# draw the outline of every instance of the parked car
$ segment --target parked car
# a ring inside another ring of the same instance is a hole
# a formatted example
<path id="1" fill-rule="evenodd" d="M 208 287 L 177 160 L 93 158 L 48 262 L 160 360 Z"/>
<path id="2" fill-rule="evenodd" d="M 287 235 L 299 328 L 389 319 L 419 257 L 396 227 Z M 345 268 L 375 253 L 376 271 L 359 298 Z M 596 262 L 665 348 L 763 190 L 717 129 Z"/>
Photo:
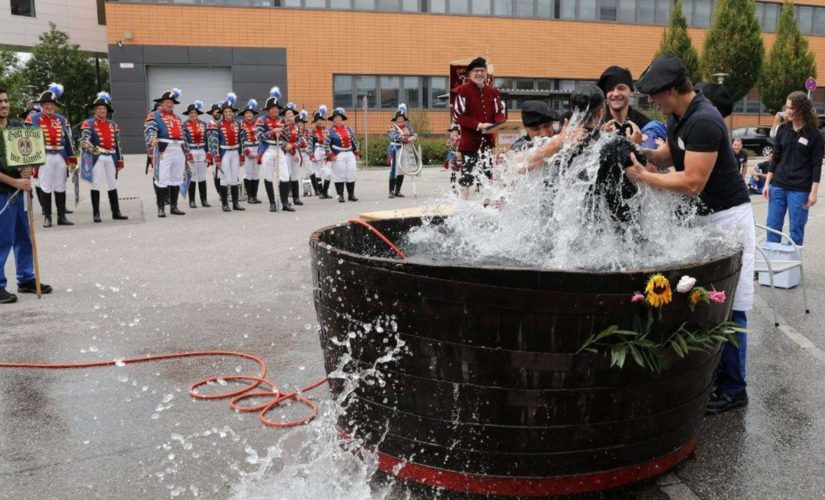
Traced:
<path id="1" fill-rule="evenodd" d="M 753 151 L 762 156 L 769 156 L 773 149 L 774 139 L 770 137 L 770 126 L 755 126 L 751 127 L 744 127 L 732 129 L 731 138 L 740 138 L 745 149 Z"/>

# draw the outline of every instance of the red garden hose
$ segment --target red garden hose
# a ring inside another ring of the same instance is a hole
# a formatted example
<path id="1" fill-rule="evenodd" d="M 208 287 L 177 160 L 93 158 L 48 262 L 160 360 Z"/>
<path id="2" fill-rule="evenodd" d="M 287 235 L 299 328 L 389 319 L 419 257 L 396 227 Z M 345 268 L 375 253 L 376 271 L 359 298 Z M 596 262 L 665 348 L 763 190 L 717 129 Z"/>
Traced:
<path id="1" fill-rule="evenodd" d="M 316 404 L 302 395 L 326 382 L 326 376 L 299 391 L 281 392 L 274 383 L 266 378 L 268 369 L 265 362 L 258 356 L 248 353 L 233 351 L 192 351 L 156 355 L 118 360 L 78 363 L 41 363 L 19 362 L 0 362 L 0 368 L 45 369 L 78 369 L 131 364 L 193 357 L 222 356 L 238 357 L 251 360 L 259 364 L 260 370 L 258 376 L 242 375 L 214 376 L 195 382 L 190 386 L 189 394 L 196 399 L 210 400 L 231 398 L 229 404 L 231 409 L 242 412 L 258 412 L 259 422 L 270 427 L 292 427 L 307 423 L 317 416 L 318 409 Z M 267 413 L 289 398 L 310 408 L 310 415 L 299 419 L 287 421 L 274 421 L 266 418 Z M 223 393 L 201 394 L 196 390 L 205 384 L 221 381 L 246 381 L 250 384 L 243 388 Z M 258 405 L 241 405 L 240 401 L 252 398 L 270 398 Z M 252 390 L 263 386 L 270 390 Z"/>
<path id="2" fill-rule="evenodd" d="M 350 219 L 347 223 L 354 223 L 362 225 L 368 229 L 391 248 L 399 257 L 400 259 L 405 260 L 405 254 L 395 245 L 382 233 L 375 228 L 370 224 L 362 220 L 358 219 Z"/>

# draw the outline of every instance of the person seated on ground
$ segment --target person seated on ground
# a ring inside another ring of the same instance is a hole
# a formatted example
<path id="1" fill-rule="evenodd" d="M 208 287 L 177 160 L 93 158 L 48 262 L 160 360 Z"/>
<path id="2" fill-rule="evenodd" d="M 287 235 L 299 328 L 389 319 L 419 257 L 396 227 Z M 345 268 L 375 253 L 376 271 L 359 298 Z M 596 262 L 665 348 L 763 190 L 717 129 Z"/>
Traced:
<path id="1" fill-rule="evenodd" d="M 570 124 L 566 123 L 562 132 L 553 137 L 529 156 L 522 171 L 531 171 L 541 167 L 550 159 L 550 167 L 558 172 L 580 155 L 593 143 L 599 140 L 604 133 L 598 125 L 603 122 L 605 111 L 605 97 L 600 88 L 591 83 L 585 83 L 575 89 L 570 98 L 570 106 L 575 118 L 581 117 L 577 123 Z M 638 191 L 635 185 L 623 176 L 625 168 L 633 164 L 631 153 L 644 164 L 645 159 L 635 144 L 622 134 L 614 133 L 599 149 L 600 166 L 590 194 L 598 199 L 604 199 L 609 212 L 614 219 L 621 222 L 630 222 L 636 215 L 628 202 Z M 568 140 L 574 142 L 570 155 L 556 155 Z"/>
<path id="2" fill-rule="evenodd" d="M 525 135 L 519 138 L 511 147 L 511 151 L 518 152 L 528 149 L 535 144 L 534 138 L 541 137 L 552 137 L 556 132 L 556 128 L 560 120 L 560 116 L 545 102 L 536 100 L 527 100 L 522 105 L 522 122 L 525 129 Z"/>
<path id="3" fill-rule="evenodd" d="M 752 171 L 747 183 L 748 185 L 748 190 L 750 194 L 762 194 L 766 180 L 768 170 L 770 163 L 770 157 L 767 160 L 758 164 Z"/>

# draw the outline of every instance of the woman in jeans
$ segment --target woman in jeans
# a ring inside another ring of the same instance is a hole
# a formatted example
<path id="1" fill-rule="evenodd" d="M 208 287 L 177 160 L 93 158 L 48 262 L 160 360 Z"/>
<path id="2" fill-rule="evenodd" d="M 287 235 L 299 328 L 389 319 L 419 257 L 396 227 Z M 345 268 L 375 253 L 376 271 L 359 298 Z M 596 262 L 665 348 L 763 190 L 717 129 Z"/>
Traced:
<path id="1" fill-rule="evenodd" d="M 825 144 L 825 140 L 818 129 L 817 119 L 811 100 L 802 92 L 797 91 L 790 93 L 786 101 L 784 118 L 788 120 L 777 128 L 775 143 L 763 193 L 769 200 L 767 227 L 782 232 L 786 211 L 789 215 L 790 236 L 794 243 L 800 246 L 804 244 L 804 228 L 808 218 L 809 209 L 816 204 Z M 766 239 L 770 242 L 780 242 L 780 236 L 769 232 Z M 777 121 L 782 116 L 777 113 Z"/>

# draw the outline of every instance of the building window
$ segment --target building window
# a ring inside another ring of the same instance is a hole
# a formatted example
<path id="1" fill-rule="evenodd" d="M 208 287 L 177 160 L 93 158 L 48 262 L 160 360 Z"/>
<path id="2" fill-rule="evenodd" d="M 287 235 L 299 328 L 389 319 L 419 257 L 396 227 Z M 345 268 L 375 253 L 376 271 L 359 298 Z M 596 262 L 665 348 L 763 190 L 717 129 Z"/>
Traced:
<path id="1" fill-rule="evenodd" d="M 813 24 L 814 22 L 813 30 L 813 34 L 818 35 L 825 35 L 825 8 L 816 8 L 814 11 L 814 17 Z"/>
<path id="2" fill-rule="evenodd" d="M 517 17 L 528 18 L 532 18 L 535 16 L 534 7 L 534 0 L 514 0 L 514 15 Z"/>
<path id="3" fill-rule="evenodd" d="M 417 77 L 403 77 L 402 82 L 403 87 L 402 90 L 402 99 L 404 103 L 406 103 L 409 108 L 418 108 L 423 106 L 420 100 L 420 82 L 421 78 Z"/>
<path id="4" fill-rule="evenodd" d="M 443 100 L 438 99 L 438 96 L 443 95 L 448 93 L 448 81 L 447 77 L 429 77 L 429 97 L 430 95 L 429 107 L 435 109 L 446 109 L 449 104 L 449 99 Z"/>
<path id="5" fill-rule="evenodd" d="M 99 25 L 106 25 L 105 6 L 105 0 L 97 0 L 96 4 L 97 8 L 97 17 Z"/>
<path id="6" fill-rule="evenodd" d="M 471 0 L 471 13 L 474 15 L 488 16 L 492 14 L 491 4 L 491 0 Z"/>
<path id="7" fill-rule="evenodd" d="M 326 6 L 326 0 L 304 0 L 304 6 L 308 8 L 325 8 Z"/>
<path id="8" fill-rule="evenodd" d="M 596 0 L 579 0 L 578 13 L 578 19 L 583 20 L 596 20 Z"/>
<path id="9" fill-rule="evenodd" d="M 418 0 L 402 0 L 402 10 L 406 12 L 418 12 L 420 9 Z"/>
<path id="10" fill-rule="evenodd" d="M 400 78 L 396 76 L 382 76 L 380 79 L 380 108 L 386 108 L 393 109 L 397 108 L 399 101 L 399 96 Z"/>
<path id="11" fill-rule="evenodd" d="M 14 15 L 30 17 L 35 17 L 35 4 L 34 0 L 10 0 L 11 14 Z"/>
<path id="12" fill-rule="evenodd" d="M 599 20 L 604 21 L 617 21 L 618 16 L 617 7 L 617 0 L 599 0 Z"/>
<path id="13" fill-rule="evenodd" d="M 446 0 L 428 0 L 429 8 L 430 13 L 446 13 Z"/>
<path id="14" fill-rule="evenodd" d="M 452 14 L 469 14 L 469 0 L 448 0 L 449 4 L 449 12 Z"/>
<path id="15" fill-rule="evenodd" d="M 799 26 L 803 34 L 811 34 L 813 30 L 812 28 L 813 12 L 813 7 L 807 6 L 796 6 L 796 19 Z"/>
<path id="16" fill-rule="evenodd" d="M 378 0 L 378 5 L 377 9 L 380 11 L 396 11 L 400 10 L 400 0 Z"/>
<path id="17" fill-rule="evenodd" d="M 356 105 L 359 107 L 363 107 L 363 100 L 365 96 L 367 99 L 367 106 L 370 108 L 375 108 L 377 101 L 377 78 L 374 76 L 355 76 Z"/>
<path id="18" fill-rule="evenodd" d="M 281 0 L 283 6 L 286 7 L 298 8 L 301 7 L 301 0 Z"/>
<path id="19" fill-rule="evenodd" d="M 555 0 L 537 0 L 537 17 L 542 18 L 554 18 L 555 16 L 554 8 L 555 4 Z"/>
<path id="20" fill-rule="evenodd" d="M 353 8 L 356 10 L 375 10 L 375 0 L 353 0 Z"/>
<path id="21" fill-rule="evenodd" d="M 352 5 L 351 0 L 330 0 L 330 8 L 335 9 L 351 9 Z"/>
<path id="22" fill-rule="evenodd" d="M 559 4 L 559 13 L 558 18 L 563 19 L 576 19 L 576 0 L 558 0 Z"/>
<path id="23" fill-rule="evenodd" d="M 506 17 L 513 17 L 513 0 L 493 0 L 493 13 L 495 16 Z"/>

